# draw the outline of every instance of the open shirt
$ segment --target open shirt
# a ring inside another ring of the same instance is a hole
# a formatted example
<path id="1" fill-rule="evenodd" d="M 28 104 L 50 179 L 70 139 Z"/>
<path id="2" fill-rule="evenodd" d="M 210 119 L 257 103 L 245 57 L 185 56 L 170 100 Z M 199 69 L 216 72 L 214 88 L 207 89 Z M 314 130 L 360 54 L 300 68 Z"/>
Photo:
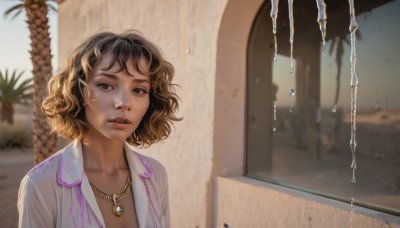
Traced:
<path id="1" fill-rule="evenodd" d="M 58 152 L 29 171 L 26 176 L 22 179 L 18 195 L 19 227 L 38 227 L 42 228 L 53 227 L 105 227 L 104 221 L 88 179 L 84 171 L 81 141 L 75 140 L 63 149 Z M 124 147 L 126 156 L 132 176 L 132 186 L 138 223 L 140 228 L 159 228 L 169 227 L 169 214 L 168 191 L 167 175 L 164 167 L 157 161 L 149 157 L 140 154 L 134 151 L 126 144 Z"/>

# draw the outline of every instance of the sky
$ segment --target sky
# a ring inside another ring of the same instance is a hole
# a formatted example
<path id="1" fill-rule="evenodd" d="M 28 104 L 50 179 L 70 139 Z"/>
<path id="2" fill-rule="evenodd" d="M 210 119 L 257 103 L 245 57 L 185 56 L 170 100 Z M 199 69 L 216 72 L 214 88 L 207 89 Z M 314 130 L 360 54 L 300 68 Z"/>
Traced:
<path id="1" fill-rule="evenodd" d="M 28 78 L 32 77 L 31 70 L 32 70 L 32 66 L 29 53 L 30 47 L 29 30 L 25 21 L 26 19 L 26 15 L 24 11 L 17 17 L 13 19 L 9 15 L 6 19 L 3 15 L 6 10 L 17 3 L 17 1 L 1 0 L 0 3 L 0 50 L 0 69 L 2 72 L 6 69 L 12 70 L 25 71 L 23 78 Z M 57 69 L 57 15 L 54 11 L 49 14 L 50 26 L 50 32 L 52 53 L 53 57 L 52 61 L 53 69 Z"/>

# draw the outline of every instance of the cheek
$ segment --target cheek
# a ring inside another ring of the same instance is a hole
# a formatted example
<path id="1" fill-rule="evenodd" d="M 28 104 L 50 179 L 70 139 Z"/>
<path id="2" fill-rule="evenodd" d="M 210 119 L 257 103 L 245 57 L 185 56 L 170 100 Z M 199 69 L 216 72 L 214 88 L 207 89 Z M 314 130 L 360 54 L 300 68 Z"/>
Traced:
<path id="1" fill-rule="evenodd" d="M 108 96 L 104 94 L 97 92 L 93 92 L 95 93 L 92 93 L 90 100 L 93 102 L 91 103 L 96 103 L 97 106 L 101 106 L 102 104 L 106 103 L 110 100 L 110 96 L 108 94 Z"/>

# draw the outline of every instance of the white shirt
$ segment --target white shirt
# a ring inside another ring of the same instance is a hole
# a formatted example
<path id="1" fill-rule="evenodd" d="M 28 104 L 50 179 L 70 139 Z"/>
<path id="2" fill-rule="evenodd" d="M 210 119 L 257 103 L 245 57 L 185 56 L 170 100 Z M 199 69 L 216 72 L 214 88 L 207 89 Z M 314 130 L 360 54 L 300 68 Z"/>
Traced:
<path id="1" fill-rule="evenodd" d="M 19 227 L 47 228 L 54 227 L 101 227 L 105 228 L 105 223 L 86 175 L 83 166 L 82 147 L 80 141 L 76 140 L 38 165 L 28 172 L 26 176 L 22 179 L 18 195 Z M 132 176 L 132 189 L 134 197 L 138 222 L 140 228 L 160 228 L 169 227 L 168 183 L 165 168 L 156 160 L 133 151 L 126 143 L 124 147 L 129 166 Z"/>

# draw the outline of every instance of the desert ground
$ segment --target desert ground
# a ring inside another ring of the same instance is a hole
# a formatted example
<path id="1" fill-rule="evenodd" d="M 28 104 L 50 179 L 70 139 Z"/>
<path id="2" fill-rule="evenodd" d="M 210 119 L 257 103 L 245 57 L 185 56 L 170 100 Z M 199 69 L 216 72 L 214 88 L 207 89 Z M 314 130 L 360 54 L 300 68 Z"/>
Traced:
<path id="1" fill-rule="evenodd" d="M 20 182 L 23 177 L 33 166 L 33 154 L 32 149 L 28 148 L 26 149 L 0 149 L 0 200 L 1 204 L 0 209 L 0 228 L 12 228 L 17 227 L 18 223 L 17 198 L 18 194 L 18 190 Z"/>

